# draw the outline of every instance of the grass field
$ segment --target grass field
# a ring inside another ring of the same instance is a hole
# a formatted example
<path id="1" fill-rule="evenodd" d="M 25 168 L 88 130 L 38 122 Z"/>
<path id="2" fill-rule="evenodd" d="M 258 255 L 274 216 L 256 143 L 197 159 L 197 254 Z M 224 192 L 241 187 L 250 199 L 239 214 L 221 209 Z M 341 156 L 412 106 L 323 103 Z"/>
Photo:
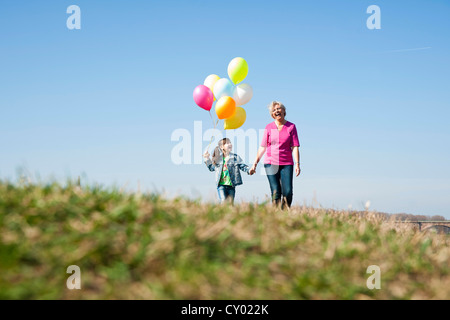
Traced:
<path id="1" fill-rule="evenodd" d="M 0 299 L 287 299 L 450 299 L 450 236 L 419 232 L 404 224 L 397 224 L 374 212 L 351 212 L 302 207 L 293 208 L 288 212 L 279 210 L 268 204 L 245 204 L 232 206 L 203 203 L 180 198 L 171 201 L 156 194 L 129 194 L 112 188 L 94 187 L 81 188 L 70 182 L 64 185 L 56 183 L 41 184 L 15 183 L 0 180 Z M 66 272 L 69 265 L 79 266 L 81 273 L 81 290 L 69 290 L 65 284 L 70 275 Z M 381 288 L 370 290 L 366 284 L 370 274 L 365 272 L 370 265 L 379 265 L 381 273 Z"/>

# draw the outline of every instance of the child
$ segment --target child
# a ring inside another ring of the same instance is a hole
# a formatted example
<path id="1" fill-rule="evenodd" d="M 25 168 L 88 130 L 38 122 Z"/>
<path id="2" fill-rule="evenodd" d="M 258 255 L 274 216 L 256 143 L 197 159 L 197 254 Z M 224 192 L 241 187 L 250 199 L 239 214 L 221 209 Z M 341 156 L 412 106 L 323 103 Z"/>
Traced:
<path id="1" fill-rule="evenodd" d="M 240 156 L 231 152 L 232 148 L 231 142 L 229 138 L 225 138 L 220 140 L 212 155 L 212 161 L 210 160 L 208 151 L 206 151 L 204 155 L 206 165 L 210 171 L 216 171 L 216 183 L 220 202 L 222 203 L 226 200 L 230 201 L 233 205 L 235 194 L 235 187 L 242 184 L 242 180 L 239 169 L 250 174 L 248 165 L 244 164 Z"/>

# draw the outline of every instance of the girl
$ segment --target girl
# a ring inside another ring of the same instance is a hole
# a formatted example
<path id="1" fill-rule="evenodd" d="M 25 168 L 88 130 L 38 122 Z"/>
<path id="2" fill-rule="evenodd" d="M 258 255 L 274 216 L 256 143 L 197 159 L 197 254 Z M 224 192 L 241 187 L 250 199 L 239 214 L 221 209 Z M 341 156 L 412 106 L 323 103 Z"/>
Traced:
<path id="1" fill-rule="evenodd" d="M 204 155 L 206 165 L 210 171 L 216 171 L 216 183 L 220 202 L 222 203 L 226 200 L 230 201 L 233 205 L 235 194 L 235 187 L 242 184 L 242 180 L 239 169 L 250 174 L 248 165 L 244 164 L 240 156 L 231 152 L 232 148 L 231 142 L 229 138 L 225 138 L 220 140 L 212 155 L 212 160 L 208 157 L 211 157 L 207 150 Z"/>

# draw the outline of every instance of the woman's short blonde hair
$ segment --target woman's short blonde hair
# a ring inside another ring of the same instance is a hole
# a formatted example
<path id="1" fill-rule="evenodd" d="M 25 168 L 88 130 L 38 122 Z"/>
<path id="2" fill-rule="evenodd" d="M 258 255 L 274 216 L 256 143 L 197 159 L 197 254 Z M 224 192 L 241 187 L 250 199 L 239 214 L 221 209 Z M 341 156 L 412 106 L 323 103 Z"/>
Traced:
<path id="1" fill-rule="evenodd" d="M 286 109 L 285 107 L 281 102 L 277 101 L 272 101 L 268 106 L 269 111 L 271 116 L 273 117 L 272 112 L 273 114 L 273 110 L 276 105 L 279 105 L 283 110 L 286 117 Z"/>

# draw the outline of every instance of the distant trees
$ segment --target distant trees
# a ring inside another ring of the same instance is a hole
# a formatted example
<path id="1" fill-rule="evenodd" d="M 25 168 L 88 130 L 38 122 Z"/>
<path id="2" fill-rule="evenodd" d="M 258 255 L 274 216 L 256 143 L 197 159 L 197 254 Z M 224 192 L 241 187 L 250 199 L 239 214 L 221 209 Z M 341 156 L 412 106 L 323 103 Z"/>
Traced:
<path id="1" fill-rule="evenodd" d="M 396 214 L 392 214 L 390 215 L 391 217 L 401 221 L 446 221 L 445 217 L 438 215 L 429 216 L 423 215 L 416 215 L 403 213 L 400 213 Z"/>
<path id="2" fill-rule="evenodd" d="M 445 217 L 439 215 L 435 215 L 431 217 L 431 220 L 436 221 L 444 221 L 446 220 Z"/>

